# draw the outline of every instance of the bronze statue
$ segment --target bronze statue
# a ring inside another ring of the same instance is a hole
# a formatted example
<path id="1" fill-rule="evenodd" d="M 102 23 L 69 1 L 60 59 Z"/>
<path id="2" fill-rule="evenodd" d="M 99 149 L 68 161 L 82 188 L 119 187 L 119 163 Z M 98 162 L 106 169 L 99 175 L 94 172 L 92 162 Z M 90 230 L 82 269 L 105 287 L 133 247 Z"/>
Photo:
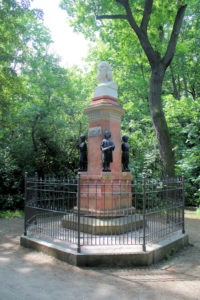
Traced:
<path id="1" fill-rule="evenodd" d="M 100 148 L 102 152 L 102 167 L 103 165 L 102 171 L 105 172 L 111 172 L 110 167 L 110 163 L 113 162 L 112 151 L 114 151 L 115 147 L 114 143 L 113 142 L 110 138 L 111 136 L 111 132 L 109 131 L 105 131 L 104 136 L 105 138 L 102 140 Z"/>
<path id="2" fill-rule="evenodd" d="M 123 135 L 122 140 L 123 140 L 122 147 L 122 160 L 123 168 L 123 172 L 130 172 L 130 169 L 128 168 L 129 160 L 129 149 L 130 147 L 127 142 L 128 142 L 129 137 L 125 135 Z"/>
<path id="3" fill-rule="evenodd" d="M 80 142 L 79 148 L 80 152 L 79 159 L 79 166 L 80 166 L 78 170 L 81 171 L 87 171 L 87 145 L 85 141 L 86 137 L 85 135 L 81 135 L 80 138 L 81 144 Z"/>

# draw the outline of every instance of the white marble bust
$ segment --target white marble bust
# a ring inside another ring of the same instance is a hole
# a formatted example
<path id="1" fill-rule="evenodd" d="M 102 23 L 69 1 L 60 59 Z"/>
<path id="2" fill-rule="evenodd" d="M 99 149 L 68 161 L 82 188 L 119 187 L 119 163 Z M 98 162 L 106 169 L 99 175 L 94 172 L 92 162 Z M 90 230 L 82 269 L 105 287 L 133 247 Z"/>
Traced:
<path id="1" fill-rule="evenodd" d="M 117 94 L 118 87 L 116 83 L 112 81 L 113 79 L 112 74 L 112 70 L 110 64 L 104 61 L 103 61 L 98 64 L 97 80 L 101 83 L 95 88 L 94 93 L 94 97 L 104 96 L 105 95 L 110 96 L 116 98 L 118 97 L 118 92 Z"/>

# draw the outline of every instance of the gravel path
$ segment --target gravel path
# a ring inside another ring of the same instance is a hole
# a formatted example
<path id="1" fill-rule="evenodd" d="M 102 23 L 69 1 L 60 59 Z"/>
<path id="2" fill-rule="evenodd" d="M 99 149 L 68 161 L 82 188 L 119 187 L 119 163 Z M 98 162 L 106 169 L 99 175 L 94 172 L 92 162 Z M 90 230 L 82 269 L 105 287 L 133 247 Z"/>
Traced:
<path id="1" fill-rule="evenodd" d="M 146 300 L 163 300 L 167 299 L 196 300 L 200 300 L 200 218 L 191 216 L 186 218 L 186 229 L 189 235 L 191 245 L 177 253 L 169 260 L 147 268 L 80 268 L 69 265 L 54 258 L 22 247 L 19 244 L 20 235 L 23 233 L 23 219 L 0 219 L 0 300 L 84 300 L 131 300 L 135 299 Z"/>

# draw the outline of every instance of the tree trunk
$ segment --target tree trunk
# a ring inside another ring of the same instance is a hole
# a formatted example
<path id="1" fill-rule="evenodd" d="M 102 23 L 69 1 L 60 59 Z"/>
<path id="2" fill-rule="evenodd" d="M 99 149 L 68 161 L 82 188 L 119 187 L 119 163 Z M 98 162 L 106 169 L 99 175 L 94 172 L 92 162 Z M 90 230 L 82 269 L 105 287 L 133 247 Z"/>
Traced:
<path id="1" fill-rule="evenodd" d="M 159 149 L 161 158 L 162 167 L 162 171 L 164 175 L 168 175 L 172 177 L 175 175 L 174 166 L 175 162 L 174 161 L 174 156 L 171 145 L 169 133 L 164 113 L 162 109 L 161 98 L 162 84 L 165 72 L 165 71 L 162 65 L 158 63 L 152 69 L 149 97 L 150 103 L 150 107 L 153 123 L 155 130 L 158 142 Z"/>
<path id="2" fill-rule="evenodd" d="M 183 67 L 182 66 L 183 73 L 183 77 L 184 87 L 185 97 L 189 98 L 188 97 L 188 93 L 187 82 L 184 70 L 183 71 Z"/>
<path id="3" fill-rule="evenodd" d="M 35 134 L 37 122 L 39 118 L 39 115 L 36 115 L 34 120 L 33 122 L 32 129 L 31 133 L 32 139 L 34 150 L 36 153 L 38 150 L 37 143 L 36 141 Z"/>
<path id="4" fill-rule="evenodd" d="M 173 87 L 173 96 L 176 98 L 174 99 L 180 100 L 180 95 L 178 91 L 176 83 L 173 69 L 172 64 L 170 64 L 170 68 L 172 81 Z"/>

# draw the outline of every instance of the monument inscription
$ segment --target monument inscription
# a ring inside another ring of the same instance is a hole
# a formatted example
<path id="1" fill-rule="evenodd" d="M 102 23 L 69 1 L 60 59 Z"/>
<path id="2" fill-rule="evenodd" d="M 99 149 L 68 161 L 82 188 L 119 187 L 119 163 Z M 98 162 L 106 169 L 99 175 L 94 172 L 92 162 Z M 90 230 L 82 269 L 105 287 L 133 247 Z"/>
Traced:
<path id="1" fill-rule="evenodd" d="M 88 136 L 90 137 L 101 136 L 102 134 L 102 127 L 92 127 L 94 128 L 89 128 L 88 132 Z"/>

